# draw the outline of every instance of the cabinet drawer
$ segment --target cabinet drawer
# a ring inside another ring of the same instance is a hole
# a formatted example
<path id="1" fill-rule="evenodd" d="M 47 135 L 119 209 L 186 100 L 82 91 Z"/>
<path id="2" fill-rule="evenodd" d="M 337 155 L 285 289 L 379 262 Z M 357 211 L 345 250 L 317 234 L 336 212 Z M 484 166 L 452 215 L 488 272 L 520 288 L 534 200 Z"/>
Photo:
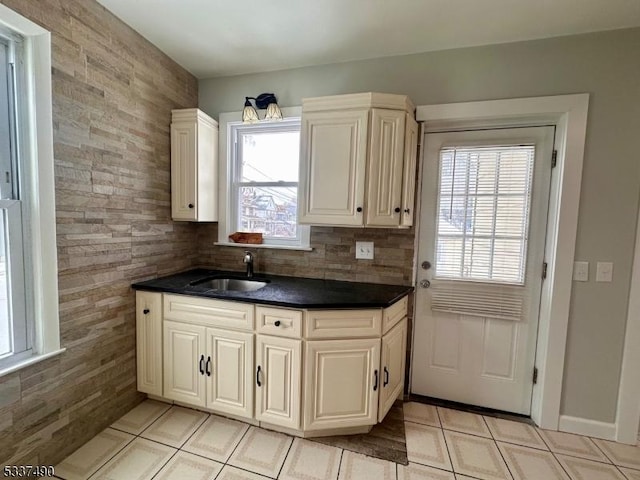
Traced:
<path id="1" fill-rule="evenodd" d="M 254 308 L 252 304 L 211 299 L 206 299 L 181 295 L 164 295 L 164 319 L 209 326 L 241 330 L 254 330 Z"/>
<path id="2" fill-rule="evenodd" d="M 261 306 L 256 306 L 256 326 L 257 332 L 270 335 L 295 338 L 302 338 L 302 318 L 303 312 L 299 310 L 293 310 L 289 309 L 265 307 Z"/>
<path id="3" fill-rule="evenodd" d="M 354 338 L 359 338 L 377 336 L 381 335 L 382 310 L 378 309 L 372 309 L 368 310 L 339 310 L 305 311 L 305 337 L 314 339 L 317 338 L 341 338 L 345 337 Z"/>
<path id="4" fill-rule="evenodd" d="M 382 326 L 383 330 L 383 334 L 387 333 L 391 328 L 403 318 L 407 315 L 408 297 L 407 295 L 400 300 L 384 310 L 383 315 L 383 322 Z"/>

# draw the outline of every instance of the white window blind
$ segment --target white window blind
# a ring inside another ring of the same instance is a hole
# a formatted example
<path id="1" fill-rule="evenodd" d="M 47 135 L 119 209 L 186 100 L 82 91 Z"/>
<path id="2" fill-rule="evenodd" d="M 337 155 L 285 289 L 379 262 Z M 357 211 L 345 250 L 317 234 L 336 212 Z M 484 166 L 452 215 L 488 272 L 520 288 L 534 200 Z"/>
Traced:
<path id="1" fill-rule="evenodd" d="M 535 152 L 534 145 L 517 145 L 513 146 L 500 146 L 448 147 L 441 150 L 440 154 L 435 274 L 437 278 L 456 280 L 470 280 L 523 285 L 525 278 L 527 245 L 529 224 L 533 168 Z"/>

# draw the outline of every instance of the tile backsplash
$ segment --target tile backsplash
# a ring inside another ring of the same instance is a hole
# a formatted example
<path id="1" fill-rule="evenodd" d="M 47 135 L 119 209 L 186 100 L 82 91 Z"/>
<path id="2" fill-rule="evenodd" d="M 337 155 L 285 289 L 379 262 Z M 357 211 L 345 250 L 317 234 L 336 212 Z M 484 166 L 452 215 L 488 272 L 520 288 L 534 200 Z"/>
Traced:
<path id="1" fill-rule="evenodd" d="M 253 252 L 255 257 L 255 271 L 268 274 L 375 283 L 410 285 L 412 281 L 415 229 L 381 229 L 330 227 L 312 227 L 310 241 L 313 251 L 302 251 L 278 249 L 246 248 Z M 198 260 L 201 266 L 225 270 L 240 271 L 245 270 L 242 262 L 243 248 L 213 245 L 218 237 L 218 224 L 207 224 L 198 226 Z M 355 244 L 356 240 L 374 242 L 375 248 L 374 260 L 355 260 Z"/>

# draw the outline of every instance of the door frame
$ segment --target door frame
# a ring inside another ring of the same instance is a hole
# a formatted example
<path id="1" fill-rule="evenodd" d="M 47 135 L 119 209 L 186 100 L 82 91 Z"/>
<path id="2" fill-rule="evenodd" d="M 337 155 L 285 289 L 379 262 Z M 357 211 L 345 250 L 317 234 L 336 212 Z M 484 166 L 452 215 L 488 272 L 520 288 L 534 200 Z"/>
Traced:
<path id="1" fill-rule="evenodd" d="M 636 444 L 640 435 L 639 429 L 640 415 L 640 377 L 637 366 L 640 365 L 640 321 L 640 211 L 638 216 L 630 292 L 621 372 L 617 407 L 615 441 L 630 444 Z"/>
<path id="2" fill-rule="evenodd" d="M 425 132 L 438 132 L 474 128 L 488 128 L 551 125 L 557 126 L 554 147 L 557 152 L 557 162 L 551 184 L 545 255 L 549 268 L 542 289 L 535 364 L 538 369 L 538 382 L 533 387 L 531 417 L 539 427 L 558 431 L 559 422 L 573 270 L 583 163 L 586 134 L 589 93 L 580 94 L 508 99 L 418 106 L 416 110 L 416 120 L 422 123 L 421 143 Z M 417 258 L 414 258 L 414 279 L 417 273 Z M 419 236 L 416 234 L 415 256 Z M 424 145 L 421 146 L 421 158 L 424 153 Z"/>

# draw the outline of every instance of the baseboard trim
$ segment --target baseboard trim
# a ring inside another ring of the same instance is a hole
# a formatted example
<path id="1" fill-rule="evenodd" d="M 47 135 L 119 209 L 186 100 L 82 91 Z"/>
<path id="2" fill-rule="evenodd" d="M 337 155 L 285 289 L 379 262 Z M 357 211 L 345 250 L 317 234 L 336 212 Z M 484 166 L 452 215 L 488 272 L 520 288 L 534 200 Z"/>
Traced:
<path id="1" fill-rule="evenodd" d="M 559 416 L 559 430 L 564 432 L 599 438 L 607 440 L 615 440 L 616 436 L 616 427 L 615 423 L 611 423 L 601 422 L 583 418 L 564 415 Z"/>

